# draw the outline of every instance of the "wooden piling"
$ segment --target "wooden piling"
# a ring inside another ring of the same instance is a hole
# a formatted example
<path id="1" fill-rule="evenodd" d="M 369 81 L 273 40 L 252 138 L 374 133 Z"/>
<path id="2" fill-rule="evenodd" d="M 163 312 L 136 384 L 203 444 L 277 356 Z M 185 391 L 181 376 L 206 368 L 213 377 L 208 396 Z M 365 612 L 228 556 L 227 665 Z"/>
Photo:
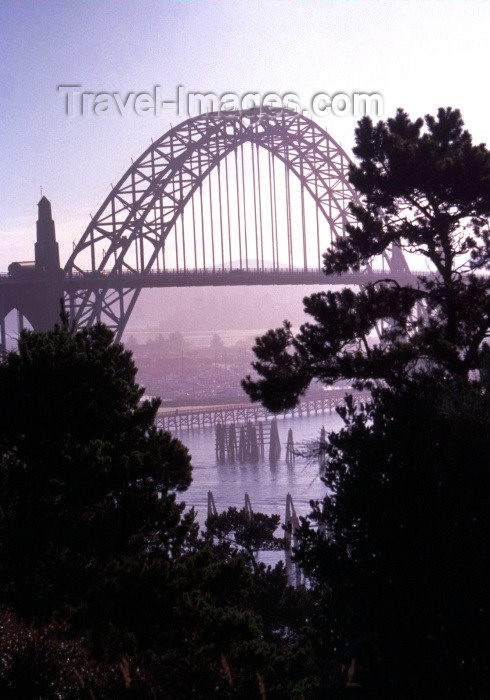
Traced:
<path id="1" fill-rule="evenodd" d="M 269 455 L 269 459 L 271 463 L 275 463 L 280 459 L 281 448 L 276 417 L 271 422 L 270 434 Z"/>
<path id="2" fill-rule="evenodd" d="M 294 446 L 293 433 L 292 428 L 289 428 L 288 432 L 286 450 L 286 464 L 290 467 L 295 461 L 295 457 Z"/>

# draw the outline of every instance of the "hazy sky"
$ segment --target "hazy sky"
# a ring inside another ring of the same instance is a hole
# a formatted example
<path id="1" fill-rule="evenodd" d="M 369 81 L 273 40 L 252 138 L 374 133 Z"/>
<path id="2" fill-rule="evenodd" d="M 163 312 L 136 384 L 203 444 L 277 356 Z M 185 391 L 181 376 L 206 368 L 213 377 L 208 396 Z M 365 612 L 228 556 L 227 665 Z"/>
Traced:
<path id="1" fill-rule="evenodd" d="M 172 111 L 159 116 L 67 117 L 58 84 L 80 84 L 85 91 L 112 92 L 150 91 L 160 84 L 165 97 L 172 100 L 178 84 L 188 91 L 215 92 L 296 92 L 305 105 L 316 92 L 379 92 L 384 96 L 386 117 L 403 105 L 414 118 L 447 105 L 460 107 L 467 125 L 477 141 L 490 141 L 488 113 L 487 77 L 490 40 L 490 3 L 485 0 L 37 0 L 0 0 L 0 149 L 3 173 L 0 195 L 0 272 L 14 259 L 32 259 L 39 186 L 52 202 L 63 262 L 111 186 L 150 143 L 180 119 Z M 320 122 L 350 152 L 355 119 L 332 117 Z"/>

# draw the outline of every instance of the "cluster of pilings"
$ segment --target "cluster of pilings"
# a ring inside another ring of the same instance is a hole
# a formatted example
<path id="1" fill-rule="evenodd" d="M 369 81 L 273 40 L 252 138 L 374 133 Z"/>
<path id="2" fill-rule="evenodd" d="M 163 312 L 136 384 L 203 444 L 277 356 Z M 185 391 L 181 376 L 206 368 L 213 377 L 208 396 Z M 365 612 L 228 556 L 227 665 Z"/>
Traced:
<path id="1" fill-rule="evenodd" d="M 257 463 L 260 459 L 264 459 L 266 452 L 266 445 L 268 445 L 268 451 L 269 461 L 274 464 L 279 460 L 281 452 L 281 446 L 276 418 L 264 425 L 261 421 L 255 424 L 250 421 L 239 429 L 238 436 L 235 422 L 229 425 L 216 423 L 216 458 L 218 463 L 225 463 L 246 462 Z M 286 462 L 291 463 L 294 446 L 291 428 L 288 435 L 288 444 Z"/>
<path id="2" fill-rule="evenodd" d="M 234 422 L 229 425 L 218 423 L 216 425 L 216 458 L 219 463 L 233 463 L 237 461 L 242 463 L 246 461 L 253 462 L 258 462 L 260 457 L 264 457 L 264 434 L 262 422 L 256 426 L 249 421 L 245 426 L 241 426 L 237 438 L 237 430 Z"/>

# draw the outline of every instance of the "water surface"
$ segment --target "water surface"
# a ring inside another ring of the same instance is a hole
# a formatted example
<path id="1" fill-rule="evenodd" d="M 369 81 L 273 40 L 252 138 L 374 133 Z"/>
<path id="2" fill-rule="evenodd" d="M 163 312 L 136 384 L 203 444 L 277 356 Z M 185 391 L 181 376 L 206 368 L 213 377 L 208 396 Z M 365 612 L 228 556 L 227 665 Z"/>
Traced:
<path id="1" fill-rule="evenodd" d="M 277 423 L 282 448 L 279 462 L 270 465 L 267 454 L 256 463 L 221 464 L 217 462 L 215 448 L 215 429 L 210 427 L 173 432 L 189 449 L 192 455 L 193 473 L 193 482 L 183 497 L 187 505 L 197 508 L 199 522 L 204 524 L 207 514 L 208 491 L 212 491 L 218 512 L 233 506 L 240 508 L 244 507 L 245 492 L 249 495 L 253 510 L 270 514 L 277 513 L 284 519 L 287 493 L 291 493 L 297 515 L 306 515 L 310 510 L 309 500 L 323 499 L 325 487 L 321 480 L 319 465 L 297 456 L 293 465 L 286 464 L 286 445 L 288 429 L 292 428 L 296 449 L 310 440 L 318 439 L 322 425 L 328 432 L 340 428 L 343 422 L 336 413 L 299 418 L 278 419 Z"/>

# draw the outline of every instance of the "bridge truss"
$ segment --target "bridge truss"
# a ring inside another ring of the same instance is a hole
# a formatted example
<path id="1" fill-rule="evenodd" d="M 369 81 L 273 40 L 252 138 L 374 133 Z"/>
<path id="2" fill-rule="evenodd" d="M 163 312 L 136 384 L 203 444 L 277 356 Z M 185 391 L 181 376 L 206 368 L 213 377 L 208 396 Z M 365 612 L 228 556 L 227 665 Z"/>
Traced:
<path id="1" fill-rule="evenodd" d="M 329 134 L 312 121 L 289 109 L 257 108 L 225 115 L 212 113 L 192 118 L 171 129 L 145 151 L 130 167 L 105 200 L 77 244 L 65 267 L 66 305 L 77 326 L 85 326 L 100 320 L 112 328 L 120 339 L 142 287 L 148 286 L 148 278 L 169 273 L 187 275 L 247 274 L 259 284 L 262 273 L 320 273 L 323 252 L 337 236 L 342 236 L 349 216 L 349 202 L 358 200 L 356 193 L 347 180 L 349 157 Z"/>

